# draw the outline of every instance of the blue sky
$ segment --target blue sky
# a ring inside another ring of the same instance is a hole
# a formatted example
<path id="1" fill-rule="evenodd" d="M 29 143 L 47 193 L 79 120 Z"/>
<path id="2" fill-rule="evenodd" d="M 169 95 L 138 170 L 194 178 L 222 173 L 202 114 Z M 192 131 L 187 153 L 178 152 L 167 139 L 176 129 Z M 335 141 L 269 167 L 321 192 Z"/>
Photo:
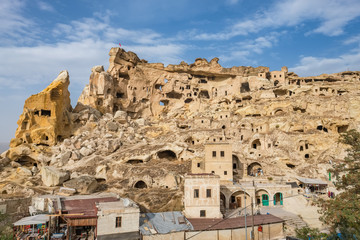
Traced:
<path id="1" fill-rule="evenodd" d="M 220 57 L 219 63 L 224 67 L 241 66 L 269 66 L 271 70 L 278 70 L 285 65 L 300 76 L 307 76 L 351 70 L 360 70 L 360 0 L 281 0 L 276 1 L 244 0 L 124 0 L 120 1 L 60 0 L 0 0 L 0 108 L 1 112 L 0 125 L 0 142 L 7 142 L 13 137 L 17 126 L 16 122 L 22 111 L 24 102 L 26 98 L 41 91 L 55 78 L 61 70 L 67 69 L 70 74 L 70 90 L 73 107 L 83 88 L 88 82 L 91 67 L 97 65 L 108 66 L 108 53 L 111 47 L 117 47 L 120 42 L 124 49 L 134 51 L 138 56 L 151 62 L 162 62 L 166 64 L 177 64 L 183 60 L 189 63 L 200 57 L 210 60 L 214 57 Z"/>

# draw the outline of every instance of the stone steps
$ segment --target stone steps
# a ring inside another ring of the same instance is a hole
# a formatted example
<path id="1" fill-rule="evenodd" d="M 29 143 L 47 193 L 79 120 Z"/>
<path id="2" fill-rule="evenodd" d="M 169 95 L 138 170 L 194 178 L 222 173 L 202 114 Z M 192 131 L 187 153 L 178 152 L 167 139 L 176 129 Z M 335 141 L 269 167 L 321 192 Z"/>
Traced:
<path id="1" fill-rule="evenodd" d="M 285 220 L 285 224 L 295 228 L 299 228 L 306 227 L 307 225 L 300 217 L 290 212 L 288 212 L 283 209 L 278 207 L 273 207 L 275 208 L 263 208 L 261 209 L 261 213 L 264 214 L 268 213 L 283 219 Z"/>

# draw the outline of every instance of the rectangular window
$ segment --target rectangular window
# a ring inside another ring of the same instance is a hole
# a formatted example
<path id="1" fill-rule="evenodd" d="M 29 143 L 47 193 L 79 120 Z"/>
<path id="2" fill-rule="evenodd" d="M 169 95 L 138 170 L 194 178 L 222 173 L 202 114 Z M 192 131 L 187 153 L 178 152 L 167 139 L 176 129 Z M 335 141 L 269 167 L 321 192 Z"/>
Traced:
<path id="1" fill-rule="evenodd" d="M 211 189 L 206 189 L 206 196 L 207 198 L 211 198 Z"/>
<path id="2" fill-rule="evenodd" d="M 199 198 L 199 189 L 194 189 L 194 198 Z"/>
<path id="3" fill-rule="evenodd" d="M 200 168 L 200 163 L 197 163 L 197 167 Z"/>
<path id="4" fill-rule="evenodd" d="M 224 151 L 220 151 L 220 155 L 221 157 L 225 157 L 225 152 Z"/>
<path id="5" fill-rule="evenodd" d="M 200 210 L 200 217 L 206 217 L 206 210 Z"/>
<path id="6" fill-rule="evenodd" d="M 224 175 L 227 175 L 227 171 L 224 171 Z"/>
<path id="7" fill-rule="evenodd" d="M 216 151 L 212 151 L 212 156 L 215 157 L 216 157 Z"/>
<path id="8" fill-rule="evenodd" d="M 114 227 L 119 228 L 120 228 L 122 224 L 122 217 L 116 217 L 116 226 Z"/>

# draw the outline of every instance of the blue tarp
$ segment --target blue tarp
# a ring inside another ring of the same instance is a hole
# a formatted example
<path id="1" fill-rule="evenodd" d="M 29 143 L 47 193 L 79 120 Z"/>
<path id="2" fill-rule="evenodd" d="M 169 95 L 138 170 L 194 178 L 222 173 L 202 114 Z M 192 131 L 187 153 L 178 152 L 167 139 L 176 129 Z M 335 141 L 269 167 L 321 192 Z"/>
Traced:
<path id="1" fill-rule="evenodd" d="M 140 230 L 143 235 L 162 234 L 166 234 L 172 232 L 176 232 L 189 230 L 193 230 L 193 227 L 189 221 L 185 217 L 180 211 L 174 211 L 176 212 L 171 212 L 149 213 L 142 213 L 140 216 Z"/>

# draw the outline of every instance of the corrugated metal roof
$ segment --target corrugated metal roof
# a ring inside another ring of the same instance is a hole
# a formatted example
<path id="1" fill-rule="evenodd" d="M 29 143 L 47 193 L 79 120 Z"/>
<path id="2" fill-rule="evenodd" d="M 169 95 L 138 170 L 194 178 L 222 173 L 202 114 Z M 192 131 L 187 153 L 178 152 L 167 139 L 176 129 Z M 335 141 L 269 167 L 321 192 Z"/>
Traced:
<path id="1" fill-rule="evenodd" d="M 149 213 L 142 213 L 140 216 L 140 230 L 143 235 L 162 234 L 173 232 L 184 231 L 189 230 L 193 230 L 191 223 L 187 220 L 181 212 L 175 211 L 176 212 L 171 212 Z"/>
<path id="2" fill-rule="evenodd" d="M 297 179 L 301 182 L 305 183 L 306 184 L 322 185 L 327 185 L 327 183 L 321 180 L 317 179 L 305 178 L 301 177 L 297 177 Z"/>
<path id="3" fill-rule="evenodd" d="M 198 231 L 207 230 L 218 230 L 227 229 L 244 228 L 245 226 L 245 217 L 238 217 L 236 218 L 221 219 L 217 218 L 218 219 L 211 218 L 213 219 L 207 218 L 190 218 L 188 219 L 191 223 L 194 229 L 194 230 Z M 268 215 L 255 215 L 254 218 L 254 225 L 258 225 L 274 223 L 279 223 L 284 222 L 284 220 L 270 214 L 266 214 Z M 247 223 L 246 221 L 248 227 L 252 226 L 252 216 L 247 216 Z"/>
<path id="4" fill-rule="evenodd" d="M 96 205 L 94 204 L 101 202 L 114 202 L 119 200 L 115 197 L 106 197 L 102 198 L 96 197 L 98 198 L 78 199 L 65 200 L 61 199 L 61 206 L 61 210 L 70 214 L 82 213 L 84 215 L 69 215 L 65 217 L 69 218 L 82 218 L 97 217 L 97 212 Z M 55 208 L 56 210 L 60 210 L 60 209 L 57 205 L 59 204 L 55 202 Z"/>
<path id="5" fill-rule="evenodd" d="M 31 216 L 23 218 L 18 221 L 12 224 L 15 226 L 31 225 L 40 224 L 44 224 L 49 221 L 49 216 L 45 214 L 43 214 L 39 215 Z"/>

